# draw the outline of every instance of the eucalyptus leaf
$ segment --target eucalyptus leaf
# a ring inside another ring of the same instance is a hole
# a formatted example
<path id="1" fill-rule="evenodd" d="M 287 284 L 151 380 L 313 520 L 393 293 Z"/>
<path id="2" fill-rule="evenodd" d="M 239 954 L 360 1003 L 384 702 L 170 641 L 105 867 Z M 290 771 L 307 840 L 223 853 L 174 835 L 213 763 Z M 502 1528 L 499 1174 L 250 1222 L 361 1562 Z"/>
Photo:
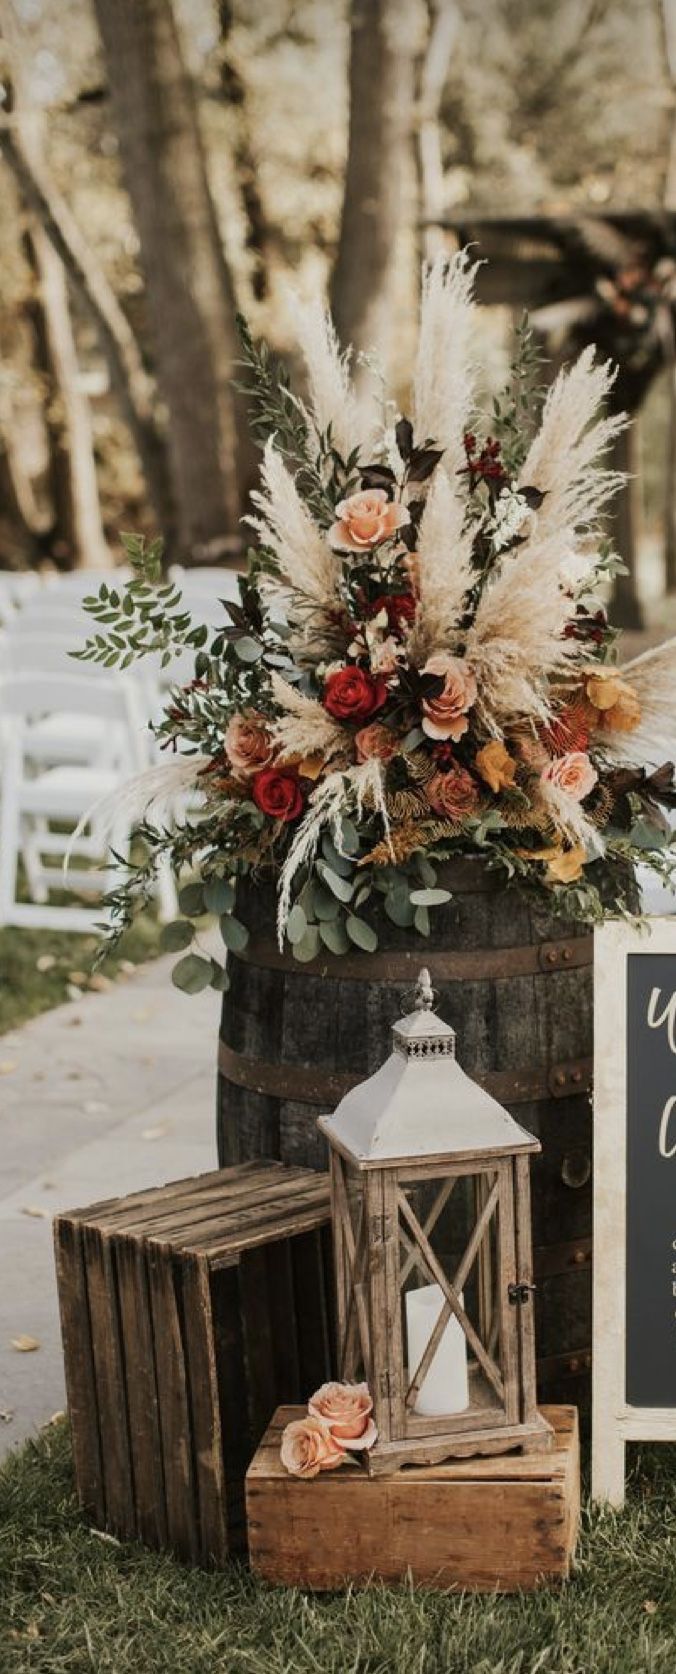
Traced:
<path id="1" fill-rule="evenodd" d="M 344 877 L 350 877 L 353 871 L 353 861 L 339 854 L 329 834 L 325 833 L 322 839 L 322 852 L 325 860 L 338 875 Z"/>
<path id="2" fill-rule="evenodd" d="M 308 923 L 305 912 L 300 904 L 296 902 L 289 912 L 286 927 L 286 932 L 289 942 L 293 945 L 298 944 L 306 934 Z"/>
<path id="3" fill-rule="evenodd" d="M 351 941 L 362 950 L 370 953 L 377 949 L 378 939 L 375 929 L 365 921 L 352 914 L 348 914 L 346 921 L 346 930 Z"/>
<path id="4" fill-rule="evenodd" d="M 418 906 L 415 911 L 414 926 L 417 932 L 423 936 L 428 937 L 430 933 L 430 925 L 429 912 L 427 906 Z"/>
<path id="5" fill-rule="evenodd" d="M 260 642 L 247 635 L 244 635 L 235 641 L 235 650 L 238 657 L 241 661 L 248 664 L 252 664 L 260 660 L 263 654 L 263 646 Z"/>
<path id="6" fill-rule="evenodd" d="M 317 869 L 323 881 L 340 902 L 347 903 L 351 901 L 354 891 L 354 884 L 336 873 L 324 862 L 318 861 Z"/>
<path id="7" fill-rule="evenodd" d="M 293 946 L 293 957 L 300 962 L 305 963 L 317 957 L 320 950 L 320 934 L 316 925 L 308 925 L 306 932 L 302 939 Z"/>
<path id="8" fill-rule="evenodd" d="M 227 992 L 230 986 L 230 979 L 229 974 L 225 966 L 212 958 L 211 962 L 212 970 L 211 980 L 210 984 L 211 988 L 217 992 L 223 993 Z"/>
<path id="9" fill-rule="evenodd" d="M 219 916 L 224 913 L 230 913 L 235 903 L 235 890 L 231 880 L 224 878 L 210 880 L 204 887 L 204 904 L 207 911 Z"/>
<path id="10" fill-rule="evenodd" d="M 433 865 L 424 856 L 420 855 L 417 860 L 418 872 L 425 887 L 434 888 L 436 884 L 436 871 Z"/>
<path id="11" fill-rule="evenodd" d="M 163 950 L 173 952 L 180 951 L 190 946 L 195 932 L 194 924 L 185 919 L 177 919 L 163 925 L 160 935 L 160 942 Z"/>
<path id="12" fill-rule="evenodd" d="M 313 905 L 316 918 L 321 922 L 335 921 L 340 912 L 340 900 L 320 884 L 315 883 L 313 893 Z"/>
<path id="13" fill-rule="evenodd" d="M 202 915 L 205 911 L 203 887 L 201 883 L 193 882 L 185 885 L 179 890 L 178 901 L 181 911 L 189 917 L 196 918 Z"/>
<path id="14" fill-rule="evenodd" d="M 212 978 L 212 962 L 193 953 L 189 953 L 179 960 L 172 970 L 172 982 L 179 989 L 188 994 L 197 994 L 210 985 Z"/>
<path id="15" fill-rule="evenodd" d="M 344 815 L 341 821 L 341 846 L 349 856 L 358 854 L 360 846 L 360 840 L 358 831 L 351 820 Z"/>
<path id="16" fill-rule="evenodd" d="M 385 912 L 392 923 L 402 928 L 409 928 L 413 926 L 415 917 L 415 909 L 407 893 L 392 891 L 385 899 Z"/>
<path id="17" fill-rule="evenodd" d="M 410 899 L 414 906 L 426 908 L 441 905 L 447 902 L 452 898 L 448 890 L 441 888 L 430 888 L 411 890 Z"/>
<path id="18" fill-rule="evenodd" d="M 338 920 L 333 922 L 322 922 L 319 927 L 319 933 L 322 941 L 331 952 L 336 955 L 344 955 L 349 949 L 349 940 L 344 923 Z"/>
<path id="19" fill-rule="evenodd" d="M 231 952 L 236 953 L 243 951 L 249 940 L 249 930 L 240 920 L 230 914 L 223 914 L 219 921 L 220 931 L 224 944 Z"/>

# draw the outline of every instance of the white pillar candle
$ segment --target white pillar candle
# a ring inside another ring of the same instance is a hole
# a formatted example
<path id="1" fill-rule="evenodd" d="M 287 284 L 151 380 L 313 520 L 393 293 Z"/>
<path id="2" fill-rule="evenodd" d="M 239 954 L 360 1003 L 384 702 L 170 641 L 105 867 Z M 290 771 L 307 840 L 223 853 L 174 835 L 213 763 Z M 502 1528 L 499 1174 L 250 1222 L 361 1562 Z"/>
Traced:
<path id="1" fill-rule="evenodd" d="M 439 1416 L 465 1410 L 469 1404 L 466 1337 L 459 1322 L 452 1314 L 443 1331 L 437 1348 L 415 1402 L 415 1412 L 427 1416 Z M 444 1293 L 437 1283 L 409 1291 L 405 1295 L 409 1380 L 415 1375 L 444 1303 Z M 458 1299 L 463 1304 L 462 1293 Z"/>

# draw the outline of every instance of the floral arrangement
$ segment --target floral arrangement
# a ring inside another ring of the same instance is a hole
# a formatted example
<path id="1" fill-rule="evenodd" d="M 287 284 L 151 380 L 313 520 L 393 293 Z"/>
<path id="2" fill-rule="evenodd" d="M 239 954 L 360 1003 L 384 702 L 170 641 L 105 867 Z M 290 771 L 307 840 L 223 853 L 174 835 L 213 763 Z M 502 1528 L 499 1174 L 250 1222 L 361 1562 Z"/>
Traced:
<path id="1" fill-rule="evenodd" d="M 313 1478 L 321 1472 L 347 1463 L 352 1455 L 370 1449 L 377 1439 L 377 1430 L 372 1415 L 373 1403 L 366 1383 L 328 1382 L 318 1389 L 308 1403 L 307 1416 L 289 1423 L 283 1432 L 280 1450 L 281 1461 L 289 1473 L 300 1477 Z"/>
<path id="2" fill-rule="evenodd" d="M 277 880 L 277 933 L 299 960 L 376 947 L 381 915 L 425 937 L 431 913 L 450 898 L 438 865 L 457 855 L 478 855 L 567 915 L 590 922 L 632 908 L 633 865 L 639 858 L 667 877 L 673 864 L 666 808 L 674 806 L 676 659 L 673 642 L 618 668 L 616 640 L 599 595 L 618 564 L 603 533 L 602 516 L 621 479 L 602 460 L 626 418 L 607 409 L 615 373 L 588 349 L 543 392 L 532 337 L 524 323 L 508 388 L 481 418 L 473 362 L 473 268 L 463 255 L 435 262 L 424 274 L 419 341 L 409 418 L 386 398 L 376 372 L 340 351 L 329 316 L 317 305 L 298 310 L 298 334 L 306 365 L 308 398 L 302 402 L 270 355 L 242 328 L 244 364 L 263 461 L 251 524 L 256 536 L 239 594 L 215 626 L 191 622 L 172 583 L 160 581 L 160 545 L 126 540 L 135 575 L 123 596 L 104 587 L 88 604 L 98 629 L 79 655 L 124 668 L 137 656 L 195 650 L 195 679 L 172 692 L 155 731 L 168 759 L 129 789 L 149 855 L 110 899 L 115 931 L 147 900 L 154 868 L 164 855 L 192 876 L 180 895 L 182 919 L 166 930 L 166 943 L 183 952 L 174 979 L 188 989 L 226 982 L 218 964 L 190 951 L 196 917 L 218 911 L 226 947 L 240 950 L 249 932 L 234 911 L 236 881 L 245 874 Z M 158 812 L 179 795 L 193 799 L 182 819 L 164 824 Z"/>

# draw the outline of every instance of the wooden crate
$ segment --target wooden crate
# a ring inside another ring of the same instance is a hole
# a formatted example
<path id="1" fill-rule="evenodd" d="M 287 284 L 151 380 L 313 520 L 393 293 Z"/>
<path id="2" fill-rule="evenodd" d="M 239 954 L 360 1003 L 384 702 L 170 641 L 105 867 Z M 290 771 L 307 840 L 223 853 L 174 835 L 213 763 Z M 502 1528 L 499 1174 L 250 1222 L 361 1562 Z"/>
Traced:
<path id="1" fill-rule="evenodd" d="M 246 1543 L 243 1475 L 278 1402 L 303 1400 L 331 1374 L 333 1332 L 328 1179 L 308 1170 L 262 1160 L 60 1215 L 55 1221 L 55 1245 L 68 1400 L 78 1492 L 83 1509 L 94 1522 L 123 1538 L 139 1538 L 156 1547 L 169 1546 L 187 1561 L 218 1565 Z"/>
<path id="2" fill-rule="evenodd" d="M 247 1472 L 246 1487 L 250 1561 L 255 1574 L 269 1582 L 323 1591 L 366 1582 L 372 1576 L 391 1583 L 411 1577 L 417 1585 L 509 1592 L 568 1577 L 577 1537 L 580 1498 L 578 1422 L 575 1407 L 553 1406 L 542 1410 L 556 1432 L 553 1452 L 455 1461 L 432 1467 L 409 1465 L 390 1477 L 372 1477 L 352 1463 L 308 1481 L 288 1476 L 278 1456 L 283 1424 L 303 1414 L 297 1407 L 278 1410 Z"/>

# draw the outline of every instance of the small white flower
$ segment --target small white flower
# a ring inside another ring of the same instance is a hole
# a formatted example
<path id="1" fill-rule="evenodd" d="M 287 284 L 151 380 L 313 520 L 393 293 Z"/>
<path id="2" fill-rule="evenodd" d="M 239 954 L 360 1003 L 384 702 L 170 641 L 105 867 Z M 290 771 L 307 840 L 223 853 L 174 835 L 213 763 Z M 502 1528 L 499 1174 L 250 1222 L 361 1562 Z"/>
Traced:
<path id="1" fill-rule="evenodd" d="M 533 530 L 535 515 L 523 496 L 516 491 L 508 488 L 503 488 L 496 502 L 493 523 L 492 538 L 494 549 L 499 552 L 505 549 L 518 534 L 522 532 L 525 522 L 529 523 L 528 534 Z"/>

